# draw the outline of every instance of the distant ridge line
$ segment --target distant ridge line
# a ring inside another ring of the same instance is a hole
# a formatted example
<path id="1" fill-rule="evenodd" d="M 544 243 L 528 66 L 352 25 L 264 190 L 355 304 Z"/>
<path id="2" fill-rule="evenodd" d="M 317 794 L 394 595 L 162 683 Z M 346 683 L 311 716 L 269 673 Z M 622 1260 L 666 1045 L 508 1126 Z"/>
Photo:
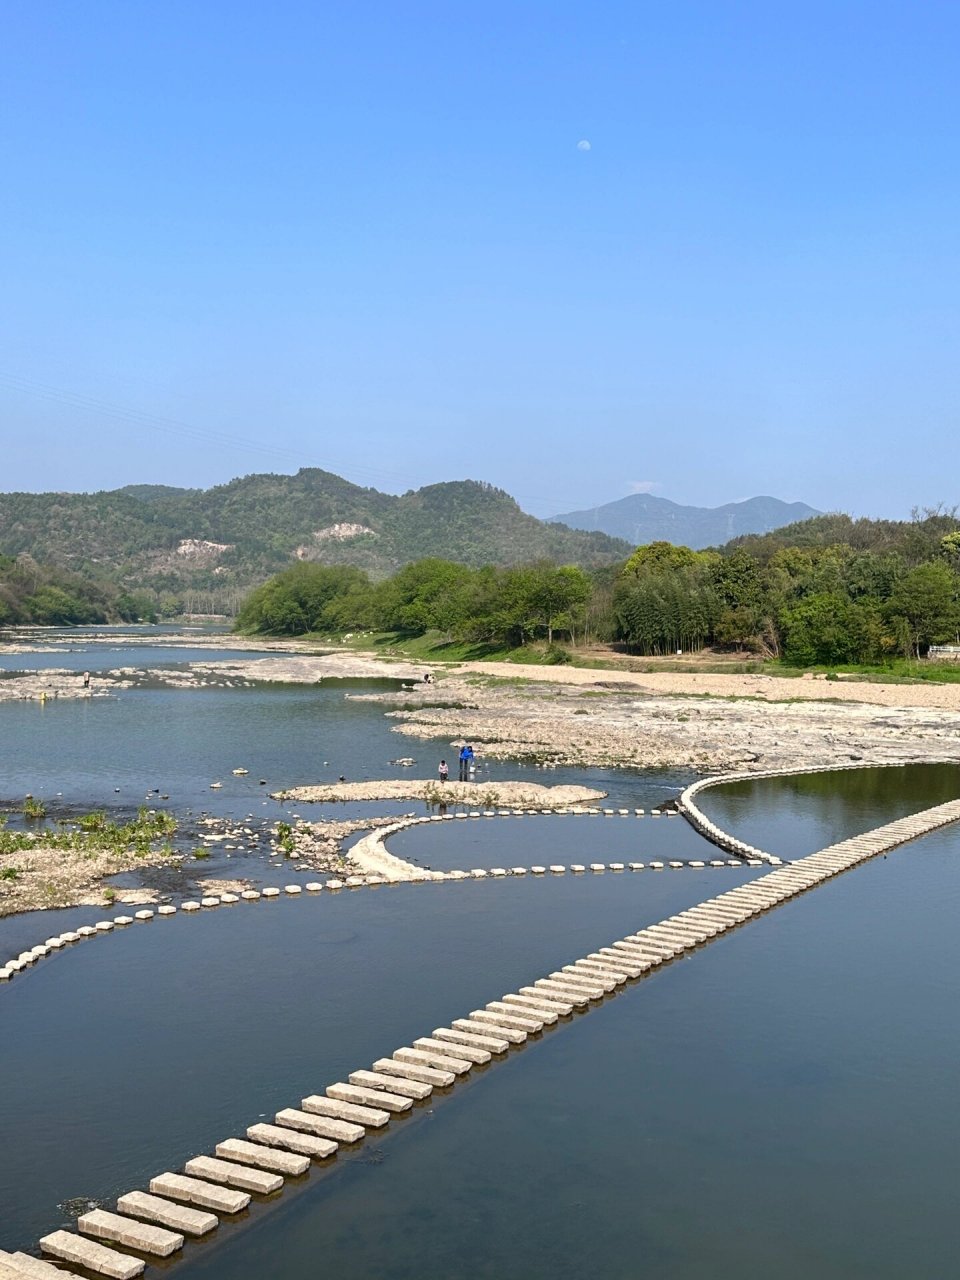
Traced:
<path id="1" fill-rule="evenodd" d="M 638 545 L 663 540 L 697 549 L 723 545 L 736 538 L 752 534 L 762 534 L 819 516 L 822 512 L 802 502 L 787 502 L 765 495 L 712 508 L 687 506 L 649 494 L 633 494 L 603 505 L 549 517 L 548 521 L 586 532 L 598 532 Z"/>

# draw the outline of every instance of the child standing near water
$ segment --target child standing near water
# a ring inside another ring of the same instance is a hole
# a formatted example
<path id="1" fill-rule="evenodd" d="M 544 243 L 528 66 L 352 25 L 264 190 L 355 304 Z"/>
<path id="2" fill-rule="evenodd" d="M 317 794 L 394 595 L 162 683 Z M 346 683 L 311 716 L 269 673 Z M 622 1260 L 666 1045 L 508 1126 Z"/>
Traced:
<path id="1" fill-rule="evenodd" d="M 445 760 L 441 760 L 439 766 L 439 779 L 441 783 L 446 783 L 448 776 L 448 767 Z"/>

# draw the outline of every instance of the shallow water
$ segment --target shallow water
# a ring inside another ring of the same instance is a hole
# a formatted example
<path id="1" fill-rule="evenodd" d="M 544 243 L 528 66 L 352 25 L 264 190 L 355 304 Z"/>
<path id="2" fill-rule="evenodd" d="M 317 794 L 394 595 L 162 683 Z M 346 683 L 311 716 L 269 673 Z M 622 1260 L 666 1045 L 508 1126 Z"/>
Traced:
<path id="1" fill-rule="evenodd" d="M 727 856 L 704 839 L 682 817 L 636 817 L 631 813 L 629 817 L 582 815 L 518 816 L 507 818 L 458 820 L 409 828 L 389 837 L 388 852 L 431 869 L 462 869 L 580 863 L 622 861 L 709 860 Z"/>
<path id="2" fill-rule="evenodd" d="M 942 832 L 836 880 L 655 975 L 443 1103 L 431 1121 L 385 1141 L 382 1164 L 352 1163 L 337 1177 L 302 1192 L 183 1268 L 184 1280 L 254 1280 L 281 1262 L 285 1280 L 317 1275 L 317 1264 L 343 1280 L 432 1276 L 532 1280 L 590 1276 L 679 1280 L 851 1279 L 900 1280 L 953 1275 L 960 1238 L 954 1187 L 960 1115 L 954 1102 L 960 1026 L 956 1011 L 960 893 L 960 840 Z"/>
<path id="3" fill-rule="evenodd" d="M 858 769 L 776 778 L 746 779 L 707 790 L 698 795 L 697 804 L 708 817 L 726 831 L 766 851 L 788 858 L 803 856 L 849 836 L 960 796 L 960 764 L 941 764 Z"/>
<path id="4" fill-rule="evenodd" d="M 5 1087 L 0 1093 L 0 1128 L 6 1149 L 24 1156 L 0 1169 L 0 1201 L 5 1207 L 1 1247 L 22 1244 L 61 1221 L 55 1205 L 72 1196 L 108 1197 L 128 1190 L 256 1121 L 441 1025 L 593 949 L 714 892 L 716 873 L 686 872 L 647 877 L 609 874 L 590 878 L 399 886 L 253 903 L 154 920 L 90 940 L 48 959 L 0 990 L 0 1041 L 4 1046 Z M 724 884 L 739 883 L 757 872 L 731 871 Z"/>
<path id="5" fill-rule="evenodd" d="M 954 829 L 924 838 L 835 880 L 638 983 L 424 1107 L 197 1247 L 177 1267 L 186 1280 L 242 1280 L 278 1270 L 286 1280 L 329 1272 L 346 1280 L 373 1277 L 621 1278 L 905 1278 L 952 1275 L 960 1234 L 952 1199 L 960 1120 L 953 1098 L 960 1043 L 956 974 L 960 968 L 960 834 Z M 0 1248 L 27 1247 L 65 1219 L 57 1204 L 78 1195 L 109 1199 L 285 1106 L 481 1004 L 622 935 L 762 872 L 708 869 L 391 887 L 246 904 L 134 926 L 81 944 L 0 988 Z M 311 817 L 414 810 L 415 803 L 279 807 L 263 790 L 305 782 L 409 776 L 387 761 L 403 754 L 431 762 L 449 748 L 393 735 L 380 705 L 350 701 L 337 687 L 261 686 L 203 691 L 140 689 L 103 701 L 0 705 L 0 776 L 5 797 L 32 792 L 89 807 L 137 803 L 161 786 L 172 808 Z M 960 794 L 960 769 L 912 768 L 745 782 L 704 793 L 701 807 L 722 826 L 788 858 Z M 433 866 L 477 866 L 708 857 L 715 853 L 681 818 L 531 817 L 430 824 L 392 837 L 390 849 Z M 650 807 L 677 793 L 692 773 L 544 770 L 496 761 L 478 776 L 592 784 L 609 791 L 612 807 Z M 95 908 L 0 919 L 0 954 L 8 954 L 104 913 Z M 264 880 L 290 881 L 293 865 L 261 866 Z"/>
<path id="6" fill-rule="evenodd" d="M 185 629 L 176 627 L 119 626 L 60 629 L 22 632 L 0 632 L 0 672 L 19 672 L 40 671 L 58 668 L 78 672 L 101 672 L 122 667 L 171 667 L 193 662 L 252 660 L 267 656 L 267 652 L 245 647 L 221 648 L 224 629 Z M 217 645 L 203 644 L 201 639 L 218 637 Z M 29 646 L 28 652 L 13 652 L 7 645 L 17 648 Z"/>

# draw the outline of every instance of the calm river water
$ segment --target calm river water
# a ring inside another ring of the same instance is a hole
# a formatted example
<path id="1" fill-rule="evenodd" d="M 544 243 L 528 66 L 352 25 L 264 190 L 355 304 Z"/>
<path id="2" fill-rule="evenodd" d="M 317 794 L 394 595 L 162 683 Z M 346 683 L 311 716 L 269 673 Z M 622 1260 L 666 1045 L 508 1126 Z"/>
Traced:
<path id="1" fill-rule="evenodd" d="M 186 1280 L 360 1278 L 687 1278 L 940 1277 L 954 1274 L 960 1234 L 954 1189 L 960 1120 L 957 1106 L 960 836 L 949 829 L 861 867 L 638 983 L 431 1103 L 188 1253 L 176 1270 Z M 0 1248 L 30 1247 L 39 1235 L 68 1220 L 58 1205 L 73 1197 L 111 1198 L 378 1057 L 555 966 L 762 872 L 728 869 L 390 887 L 229 907 L 198 917 L 180 915 L 109 935 L 44 962 L 0 991 Z M 317 780 L 317 759 L 350 776 L 397 776 L 385 762 L 399 753 L 427 758 L 439 748 L 392 735 L 379 707 L 348 701 L 340 690 L 259 687 L 251 690 L 134 690 L 106 703 L 0 704 L 0 776 L 5 797 L 44 785 L 89 804 L 142 794 L 161 771 L 173 805 L 202 803 L 220 813 L 261 804 L 256 779 Z M 705 794 L 703 807 L 757 844 L 791 856 L 960 793 L 957 771 L 932 768 L 841 773 L 821 780 L 759 781 Z M 643 860 L 668 847 L 684 858 L 705 849 L 681 819 L 549 818 L 450 823 L 404 833 L 391 847 L 433 865 L 493 865 L 632 854 Z M 78 911 L 0 921 L 3 952 L 103 913 Z M 684 776 L 616 774 L 610 776 L 619 803 L 648 806 L 678 789 Z M 212 802 L 207 784 L 230 764 L 250 767 L 253 780 L 232 780 Z M 529 771 L 532 780 L 595 780 L 602 772 Z"/>

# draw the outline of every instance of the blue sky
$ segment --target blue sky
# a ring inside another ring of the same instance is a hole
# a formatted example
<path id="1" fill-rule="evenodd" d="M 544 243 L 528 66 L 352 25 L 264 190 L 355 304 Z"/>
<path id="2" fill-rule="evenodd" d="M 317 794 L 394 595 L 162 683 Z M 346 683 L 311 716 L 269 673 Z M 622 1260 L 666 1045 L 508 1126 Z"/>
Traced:
<path id="1" fill-rule="evenodd" d="M 540 516 L 619 498 L 633 488 L 708 506 L 764 492 L 825 508 L 904 517 L 913 505 L 959 501 L 960 353 L 959 6 L 954 3 L 684 2 L 345 3 L 83 0 L 3 0 L 0 51 L 0 264 L 0 489 L 98 489 L 136 482 L 210 486 L 240 474 L 317 465 L 390 492 L 465 476 L 500 484 Z"/>

